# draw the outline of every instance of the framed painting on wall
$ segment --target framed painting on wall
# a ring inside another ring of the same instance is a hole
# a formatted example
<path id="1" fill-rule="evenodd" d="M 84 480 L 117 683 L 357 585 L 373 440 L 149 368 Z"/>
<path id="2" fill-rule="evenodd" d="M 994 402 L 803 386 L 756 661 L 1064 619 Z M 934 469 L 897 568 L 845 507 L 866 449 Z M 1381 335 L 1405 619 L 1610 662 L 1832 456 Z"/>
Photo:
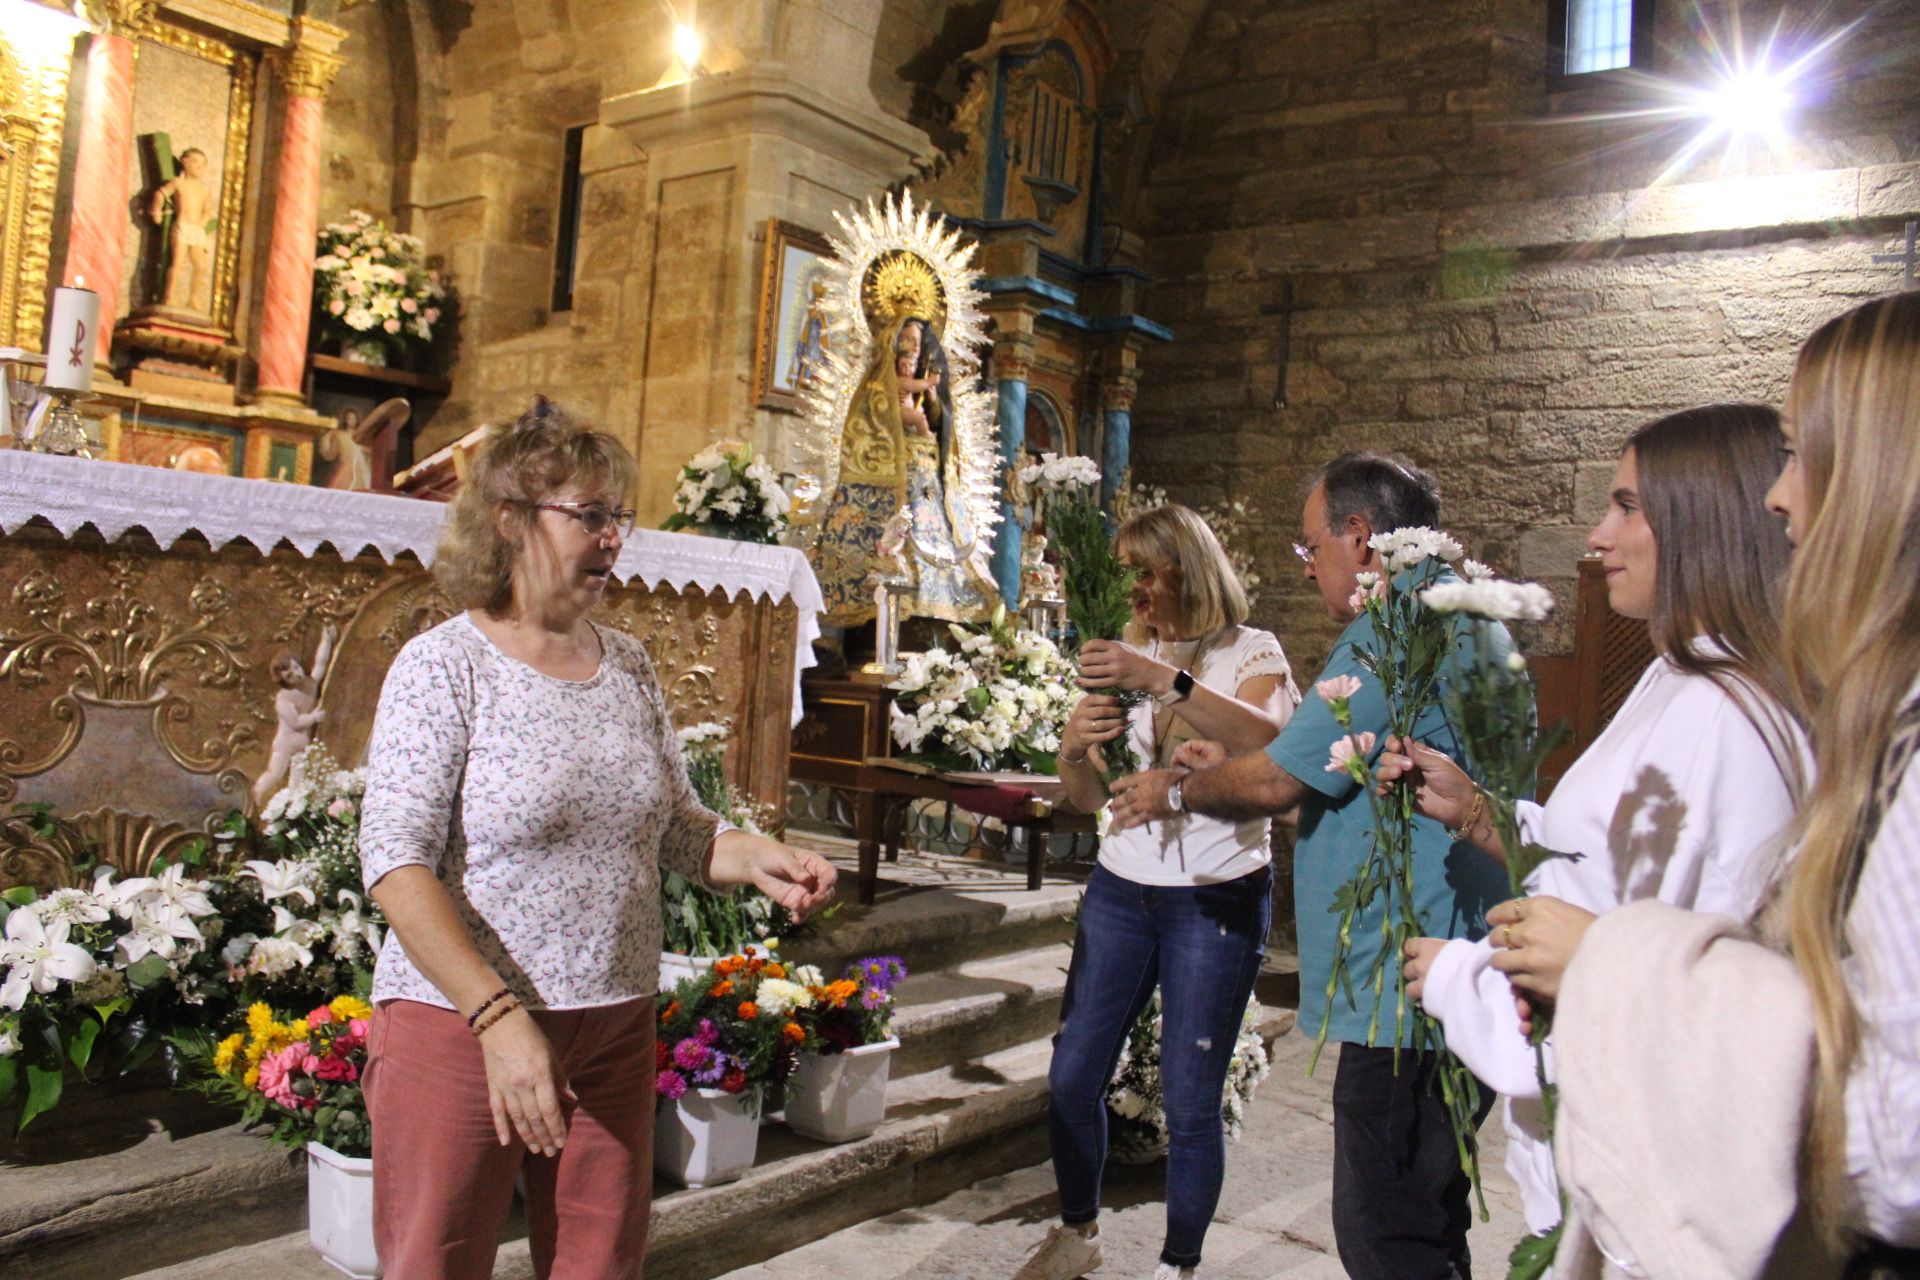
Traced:
<path id="1" fill-rule="evenodd" d="M 827 263 L 832 251 L 824 235 L 775 218 L 767 223 L 755 352 L 755 386 L 760 407 L 797 413 L 804 388 L 823 368 L 828 341 L 825 312 Z"/>

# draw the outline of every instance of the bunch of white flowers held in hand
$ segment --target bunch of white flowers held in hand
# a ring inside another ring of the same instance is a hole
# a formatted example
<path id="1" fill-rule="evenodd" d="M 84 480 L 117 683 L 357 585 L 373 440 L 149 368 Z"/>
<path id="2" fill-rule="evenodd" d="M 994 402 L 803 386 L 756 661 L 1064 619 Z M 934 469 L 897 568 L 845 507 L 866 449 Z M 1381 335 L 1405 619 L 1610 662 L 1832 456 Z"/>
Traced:
<path id="1" fill-rule="evenodd" d="M 669 531 L 693 530 L 742 541 L 777 543 L 788 522 L 790 499 L 773 468 L 763 459 L 755 457 L 750 446 L 730 441 L 711 445 L 694 455 L 684 467 L 674 497 L 676 511 L 661 527 Z"/>
<path id="2" fill-rule="evenodd" d="M 903 673 L 889 686 L 898 693 L 889 714 L 896 745 L 936 766 L 951 769 L 1025 769 L 1052 774 L 1062 729 L 1079 694 L 1073 666 L 1043 634 L 1015 628 L 1000 609 L 985 627 L 949 626 L 955 649 L 940 648 L 905 656 Z"/>

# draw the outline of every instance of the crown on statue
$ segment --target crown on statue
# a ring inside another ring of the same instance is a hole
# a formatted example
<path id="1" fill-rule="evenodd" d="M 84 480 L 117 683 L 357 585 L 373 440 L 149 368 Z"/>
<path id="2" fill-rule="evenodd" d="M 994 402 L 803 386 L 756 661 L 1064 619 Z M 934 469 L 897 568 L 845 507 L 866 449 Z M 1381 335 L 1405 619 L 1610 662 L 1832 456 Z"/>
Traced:
<path id="1" fill-rule="evenodd" d="M 932 265 L 916 254 L 896 249 L 877 258 L 866 273 L 863 283 L 863 306 L 873 330 L 881 330 L 909 316 L 928 320 L 939 330 L 943 330 L 946 318 L 945 292 Z"/>

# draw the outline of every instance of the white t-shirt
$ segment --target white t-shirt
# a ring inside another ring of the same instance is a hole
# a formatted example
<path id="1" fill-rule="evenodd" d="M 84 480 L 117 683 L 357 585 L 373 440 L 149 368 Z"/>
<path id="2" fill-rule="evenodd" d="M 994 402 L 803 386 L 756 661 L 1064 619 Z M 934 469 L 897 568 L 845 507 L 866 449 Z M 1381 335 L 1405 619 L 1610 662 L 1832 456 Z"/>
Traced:
<path id="1" fill-rule="evenodd" d="M 1196 814 L 1178 814 L 1102 839 L 1098 861 L 1113 873 L 1136 883 L 1160 886 L 1188 886 L 1232 881 L 1270 864 L 1269 819 L 1262 818 L 1236 823 Z M 1226 628 L 1203 641 L 1166 644 L 1151 642 L 1141 651 L 1156 659 L 1189 670 L 1198 683 L 1233 698 L 1244 683 L 1259 676 L 1276 676 L 1285 688 L 1283 726 L 1301 700 L 1279 641 L 1269 632 L 1243 626 Z M 1170 714 L 1150 697 L 1130 711 L 1129 737 L 1143 768 L 1165 767 L 1177 743 L 1200 736 L 1178 716 L 1177 703 Z M 1156 739 L 1156 718 L 1165 726 L 1164 739 Z"/>
<path id="2" fill-rule="evenodd" d="M 1566 772 L 1546 805 L 1520 804 L 1522 838 L 1581 859 L 1552 859 L 1536 871 L 1529 889 L 1600 914 L 1629 901 L 1652 898 L 1680 907 L 1746 920 L 1756 909 L 1779 862 L 1795 800 L 1762 736 L 1723 687 L 1658 657 L 1650 665 L 1606 729 Z M 1543 1139 L 1534 1053 L 1521 1036 L 1511 988 L 1504 974 L 1492 968 L 1493 942 L 1450 941 L 1435 960 L 1423 990 L 1422 1006 L 1444 1024 L 1447 1044 L 1489 1086 L 1507 1097 L 1505 1119 L 1509 1139 L 1506 1166 L 1520 1185 L 1529 1229 L 1544 1232 L 1561 1217 L 1552 1149 Z M 1773 711 L 1788 751 L 1807 769 L 1805 742 L 1786 717 Z M 1724 653 L 1705 640 L 1697 643 L 1701 652 Z M 1754 706 L 1767 706 L 1756 692 L 1747 694 Z"/>

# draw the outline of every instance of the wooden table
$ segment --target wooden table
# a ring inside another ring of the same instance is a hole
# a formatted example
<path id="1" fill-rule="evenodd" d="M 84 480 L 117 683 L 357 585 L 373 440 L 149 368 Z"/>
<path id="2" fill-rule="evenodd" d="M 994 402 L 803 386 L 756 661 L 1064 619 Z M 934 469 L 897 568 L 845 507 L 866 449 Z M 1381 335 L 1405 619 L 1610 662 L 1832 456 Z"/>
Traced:
<path id="1" fill-rule="evenodd" d="M 875 898 L 880 858 L 896 862 L 912 801 L 920 798 L 970 809 L 958 799 L 972 789 L 992 785 L 992 776 L 966 773 L 948 774 L 910 770 L 892 758 L 888 718 L 893 693 L 873 677 L 835 680 L 807 677 L 802 684 L 804 718 L 794 734 L 790 765 L 792 779 L 827 786 L 849 793 L 858 851 L 858 901 L 869 905 Z M 1055 832 L 1092 833 L 1095 829 L 1095 817 L 1061 809 L 1061 784 L 1053 777 L 1020 775 L 1018 787 L 1035 793 L 1016 806 L 991 811 L 1025 837 L 1028 889 L 1040 886 L 1050 836 Z"/>

